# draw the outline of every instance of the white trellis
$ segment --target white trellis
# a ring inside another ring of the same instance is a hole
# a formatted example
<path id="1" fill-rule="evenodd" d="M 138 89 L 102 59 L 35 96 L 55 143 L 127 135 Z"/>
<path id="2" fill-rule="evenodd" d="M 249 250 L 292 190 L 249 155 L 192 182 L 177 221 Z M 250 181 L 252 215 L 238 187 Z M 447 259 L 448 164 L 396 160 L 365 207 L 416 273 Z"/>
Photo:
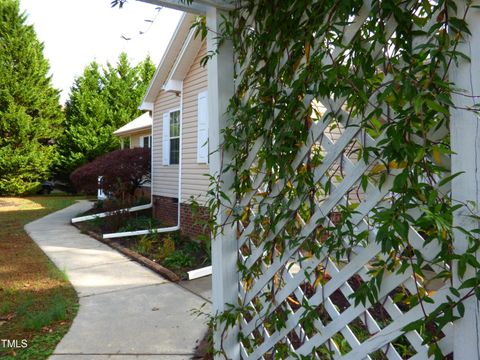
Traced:
<path id="1" fill-rule="evenodd" d="M 264 261 L 264 250 L 252 240 L 253 219 L 264 211 L 263 207 L 255 206 L 258 195 L 255 191 L 240 200 L 242 205 L 250 204 L 253 212 L 249 223 L 227 225 L 213 242 L 213 307 L 216 314 L 225 311 L 228 304 L 236 304 L 239 300 L 250 310 L 238 318 L 237 325 L 225 332 L 222 327 L 217 328 L 214 339 L 216 347 L 224 350 L 228 359 L 272 359 L 278 344 L 285 344 L 297 354 L 322 359 L 322 354 L 328 352 L 336 359 L 403 359 L 408 352 L 408 359 L 427 359 L 428 346 L 424 345 L 422 336 L 414 330 L 403 334 L 402 327 L 424 316 L 419 305 L 401 308 L 394 301 L 395 290 L 401 287 L 411 293 L 416 293 L 416 280 L 408 269 L 402 274 L 385 274 L 378 303 L 355 304 L 349 297 L 355 290 L 356 283 L 367 280 L 370 263 L 375 256 L 381 256 L 380 245 L 375 242 L 376 229 L 368 222 L 369 213 L 377 206 L 388 206 L 387 196 L 395 178 L 395 172 L 391 172 L 380 190 L 373 182 L 368 184 L 352 221 L 360 232 L 369 228 L 369 237 L 364 246 L 355 246 L 350 257 L 336 261 L 327 254 L 305 258 L 300 243 L 287 249 L 284 256 Z M 455 178 L 450 187 L 438 189 L 459 202 L 480 202 L 480 124 L 476 114 L 466 109 L 478 102 L 480 91 L 480 11 L 472 7 L 467 19 L 472 34 L 460 50 L 470 56 L 471 61 L 456 64 L 450 74 L 450 80 L 467 93 L 453 97 L 456 108 L 451 111 L 450 139 L 454 154 L 450 160 L 452 173 L 465 172 L 462 176 Z M 375 146 L 385 134 L 375 139 L 349 125 L 360 119 L 351 119 L 349 124 L 339 122 L 339 131 L 333 136 L 325 119 L 332 113 L 342 112 L 342 100 L 310 99 L 318 102 L 324 110 L 323 117 L 314 122 L 308 142 L 299 150 L 296 160 L 299 164 L 314 145 L 320 146 L 325 154 L 323 162 L 315 171 L 315 181 L 322 183 L 341 158 L 344 165 L 344 176 L 334 184 L 330 193 L 318 201 L 315 212 L 309 219 L 298 219 L 302 227 L 300 238 L 307 237 L 318 227 L 317 221 L 324 218 L 346 199 L 350 190 L 359 186 L 360 178 L 376 165 L 375 159 L 365 162 L 354 157 L 344 150 L 356 143 Z M 208 64 L 210 131 L 210 148 L 217 148 L 222 142 L 221 131 L 226 125 L 225 113 L 229 99 L 234 93 L 232 46 L 226 41 Z M 446 326 L 438 343 L 443 355 L 452 354 L 455 359 L 480 359 L 480 306 L 475 297 L 467 300 L 464 318 Z M 189 7 L 181 1 L 148 0 L 157 4 L 190 10 L 207 16 L 207 25 L 211 30 L 208 39 L 208 50 L 216 49 L 215 33 L 220 31 L 219 25 L 229 2 L 211 0 L 195 1 Z M 409 239 L 428 261 L 436 254 L 434 242 L 423 247 L 424 239 L 413 227 L 408 232 Z M 246 283 L 237 272 L 237 259 L 247 268 L 259 263 L 263 271 L 252 283 Z M 228 163 L 233 154 L 215 152 L 210 157 L 211 174 L 220 173 L 222 163 Z M 448 285 L 437 282 L 423 286 L 435 293 L 432 297 L 437 304 L 443 302 L 448 294 Z M 467 229 L 479 228 L 479 223 L 460 210 L 454 216 L 454 224 Z M 322 313 L 321 319 L 314 322 L 314 330 L 306 330 L 300 319 L 312 308 Z M 272 329 L 264 324 L 265 317 L 274 316 L 277 311 L 285 316 L 285 326 L 280 329 Z M 345 33 L 345 41 L 352 37 L 369 11 L 358 14 Z M 262 144 L 261 136 L 250 150 L 245 167 L 251 167 Z M 234 198 L 230 190 L 233 174 L 224 173 L 221 178 L 223 189 L 227 197 Z M 455 236 L 455 252 L 465 251 L 467 241 L 460 231 Z M 261 188 L 263 178 L 260 171 L 252 180 L 256 189 Z M 286 219 L 268 236 L 275 237 L 284 227 Z M 227 209 L 221 209 L 218 221 L 222 223 L 228 216 Z M 429 269 L 431 278 L 442 269 L 434 266 Z M 445 136 L 446 129 L 441 129 L 430 137 Z M 292 211 L 301 204 L 299 198 L 291 204 Z M 425 311 L 432 311 L 436 304 L 425 304 Z M 330 277 L 324 281 L 317 281 L 326 271 Z M 410 214 L 413 218 L 420 216 L 419 210 L 412 210 Z M 247 345 L 241 339 L 254 339 Z M 323 226 L 328 226 L 331 221 L 327 218 Z M 317 272 L 321 264 L 324 273 Z M 365 11 L 369 3 L 365 1 Z"/>

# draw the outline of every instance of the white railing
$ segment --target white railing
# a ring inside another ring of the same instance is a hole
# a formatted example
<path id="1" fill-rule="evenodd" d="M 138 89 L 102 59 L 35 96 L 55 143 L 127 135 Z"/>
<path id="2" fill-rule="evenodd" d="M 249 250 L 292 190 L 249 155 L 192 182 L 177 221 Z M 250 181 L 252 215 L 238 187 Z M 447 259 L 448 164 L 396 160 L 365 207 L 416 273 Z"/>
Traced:
<path id="1" fill-rule="evenodd" d="M 428 280 L 434 278 L 443 269 L 433 266 L 423 284 L 432 292 L 435 304 L 426 304 L 422 310 L 419 306 L 399 306 L 393 297 L 399 287 L 415 294 L 419 279 L 408 270 L 403 273 L 385 275 L 377 302 L 355 305 L 350 297 L 360 283 L 369 280 L 372 259 L 383 256 L 379 245 L 375 241 L 376 231 L 367 217 L 376 206 L 388 206 L 387 195 L 393 184 L 396 172 L 391 172 L 381 189 L 369 182 L 353 220 L 359 232 L 369 228 L 368 241 L 364 247 L 356 246 L 349 259 L 336 260 L 327 254 L 305 260 L 306 256 L 299 244 L 288 249 L 283 256 L 266 263 L 263 250 L 251 240 L 255 216 L 262 216 L 262 209 L 252 207 L 252 217 L 246 228 L 236 224 L 224 226 L 223 231 L 213 241 L 213 314 L 219 314 L 226 310 L 228 304 L 236 304 L 240 301 L 247 310 L 239 316 L 237 324 L 226 331 L 220 323 L 214 334 L 215 347 L 225 352 L 216 358 L 241 359 L 274 359 L 276 346 L 285 345 L 296 354 L 321 359 L 324 353 L 336 359 L 429 359 L 428 349 L 421 334 L 416 331 L 403 332 L 402 328 L 411 322 L 420 319 L 447 298 L 449 285 L 438 281 L 427 285 Z M 465 203 L 473 200 L 480 205 L 480 125 L 476 114 L 468 109 L 478 102 L 480 91 L 480 55 L 476 53 L 480 47 L 480 12 L 472 8 L 467 19 L 472 34 L 459 50 L 470 56 L 471 62 L 460 60 L 450 73 L 450 80 L 468 93 L 452 97 L 457 107 L 451 111 L 451 144 L 455 154 L 451 159 L 451 173 L 464 172 L 464 176 L 456 177 L 449 190 L 452 198 Z M 359 185 L 360 177 L 375 165 L 375 159 L 366 162 L 350 157 L 344 150 L 355 142 L 376 145 L 386 134 L 374 139 L 364 132 L 349 127 L 334 139 L 320 120 L 311 128 L 313 141 L 298 153 L 306 154 L 314 142 L 319 144 L 325 152 L 324 162 L 315 173 L 315 182 L 324 182 L 329 169 L 341 156 L 346 174 L 332 188 L 330 194 L 318 204 L 315 213 L 308 219 L 298 219 L 304 225 L 298 239 L 306 239 L 318 226 L 317 222 L 348 197 L 349 191 Z M 208 62 L 210 130 L 210 146 L 216 149 L 222 142 L 221 131 L 226 125 L 225 115 L 229 97 L 233 95 L 232 47 L 227 41 L 221 46 L 219 53 Z M 464 318 L 446 326 L 437 344 L 444 355 L 453 354 L 455 359 L 478 359 L 480 352 L 480 306 L 475 297 L 467 301 Z M 424 246 L 424 238 L 411 227 L 407 237 L 428 261 L 437 253 L 436 245 Z M 213 7 L 207 10 L 207 24 L 212 31 L 209 35 L 208 46 L 210 50 L 216 49 L 215 35 L 219 28 L 221 13 Z M 260 263 L 262 272 L 251 284 L 240 278 L 237 268 L 237 259 L 247 268 Z M 228 163 L 233 154 L 216 152 L 210 156 L 211 173 L 220 174 L 222 163 Z M 478 221 L 457 212 L 454 223 L 470 230 L 478 227 Z M 307 330 L 302 322 L 307 309 L 315 309 L 323 315 Z M 230 189 L 234 174 L 223 173 L 221 177 L 224 194 L 233 199 Z M 265 321 L 279 313 L 283 314 L 285 322 L 282 328 L 267 326 Z M 464 235 L 456 232 L 455 251 L 460 253 L 466 249 L 467 241 Z M 343 104 L 340 100 L 333 104 L 326 100 L 316 99 L 327 111 L 339 110 Z M 251 166 L 262 143 L 259 138 L 248 157 L 246 166 Z M 280 221 L 268 241 L 284 231 L 287 221 Z M 228 215 L 227 208 L 221 208 L 218 220 L 222 224 Z M 329 276 L 328 282 L 319 278 L 319 264 Z M 261 173 L 251 181 L 259 189 L 262 183 Z M 240 204 L 250 204 L 256 194 L 249 194 Z M 419 212 L 412 210 L 410 215 L 414 218 L 420 216 Z M 299 200 L 293 202 L 292 209 L 299 206 Z M 353 33 L 357 24 L 352 21 L 351 27 Z"/>

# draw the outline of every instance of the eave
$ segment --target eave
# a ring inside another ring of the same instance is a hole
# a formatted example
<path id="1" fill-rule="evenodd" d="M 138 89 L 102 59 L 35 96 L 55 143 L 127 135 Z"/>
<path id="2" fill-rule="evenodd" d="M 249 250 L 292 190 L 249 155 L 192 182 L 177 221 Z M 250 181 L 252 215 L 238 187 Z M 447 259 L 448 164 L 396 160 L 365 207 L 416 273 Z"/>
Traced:
<path id="1" fill-rule="evenodd" d="M 203 16 L 206 15 L 206 11 L 207 7 L 214 7 L 218 9 L 227 11 L 234 9 L 234 0 L 195 0 L 188 4 L 187 5 L 186 0 L 136 0 L 156 5 L 192 13 Z"/>

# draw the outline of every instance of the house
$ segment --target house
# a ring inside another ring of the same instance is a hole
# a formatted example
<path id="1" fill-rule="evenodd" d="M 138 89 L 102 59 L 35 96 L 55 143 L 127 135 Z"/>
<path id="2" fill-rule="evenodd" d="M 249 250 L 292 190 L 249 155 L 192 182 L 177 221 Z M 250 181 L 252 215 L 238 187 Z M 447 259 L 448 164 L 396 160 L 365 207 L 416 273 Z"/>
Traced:
<path id="1" fill-rule="evenodd" d="M 150 148 L 152 136 L 151 137 L 152 119 L 151 115 L 149 111 L 147 111 L 140 116 L 121 127 L 112 133 L 119 138 L 121 143 L 121 148 L 125 148 L 145 147 Z"/>
<path id="2" fill-rule="evenodd" d="M 131 149 L 136 147 L 151 148 L 152 140 L 152 118 L 150 112 L 146 111 L 141 115 L 113 132 L 115 136 L 119 137 L 122 149 L 127 148 Z M 151 183 L 146 183 L 136 190 L 136 197 L 141 198 L 151 198 Z"/>
<path id="3" fill-rule="evenodd" d="M 153 215 L 165 225 L 179 225 L 184 234 L 195 237 L 201 233 L 202 229 L 193 219 L 190 202 L 192 196 L 201 204 L 205 203 L 209 180 L 205 174 L 209 174 L 207 82 L 207 70 L 199 64 L 206 53 L 206 44 L 200 36 L 196 37 L 195 30 L 190 28 L 195 18 L 192 14 L 184 14 L 179 23 L 151 82 L 140 108 L 152 112 L 152 196 Z"/>

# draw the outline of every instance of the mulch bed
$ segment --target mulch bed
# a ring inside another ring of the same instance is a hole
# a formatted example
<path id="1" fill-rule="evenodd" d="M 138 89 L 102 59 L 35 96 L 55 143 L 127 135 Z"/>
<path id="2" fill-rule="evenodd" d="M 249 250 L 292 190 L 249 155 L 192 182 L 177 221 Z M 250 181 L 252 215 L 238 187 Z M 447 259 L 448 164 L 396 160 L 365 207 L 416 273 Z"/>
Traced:
<path id="1" fill-rule="evenodd" d="M 166 268 L 142 255 L 126 247 L 119 244 L 117 240 L 108 239 L 104 239 L 101 235 L 92 231 L 87 231 L 87 234 L 101 242 L 106 244 L 130 258 L 136 261 L 159 274 L 173 282 L 177 282 L 182 279 L 174 272 Z M 76 224 L 73 225 L 82 230 L 81 227 Z"/>

